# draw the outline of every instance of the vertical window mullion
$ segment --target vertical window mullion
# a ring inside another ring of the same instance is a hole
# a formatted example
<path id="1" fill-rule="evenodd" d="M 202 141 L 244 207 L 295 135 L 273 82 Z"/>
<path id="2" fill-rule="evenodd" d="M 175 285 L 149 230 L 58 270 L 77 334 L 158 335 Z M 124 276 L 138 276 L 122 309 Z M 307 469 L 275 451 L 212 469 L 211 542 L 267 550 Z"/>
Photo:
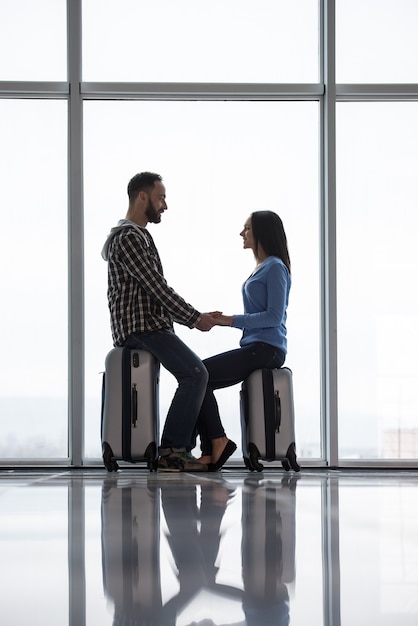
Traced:
<path id="1" fill-rule="evenodd" d="M 67 0 L 68 64 L 69 96 L 68 121 L 68 181 L 69 208 L 68 221 L 69 255 L 69 453 L 71 465 L 82 466 L 84 430 L 84 273 L 83 228 L 83 165 L 82 142 L 82 101 L 80 93 L 81 73 L 81 0 Z"/>
<path id="2" fill-rule="evenodd" d="M 338 413 L 337 390 L 337 363 L 336 256 L 336 162 L 335 114 L 336 106 L 335 70 L 335 0 L 324 0 L 322 5 L 321 36 L 321 69 L 325 92 L 322 103 L 321 136 L 321 234 L 322 238 L 321 247 L 322 292 L 321 296 L 322 308 L 321 316 L 322 326 L 322 436 L 326 461 L 329 466 L 338 466 Z"/>

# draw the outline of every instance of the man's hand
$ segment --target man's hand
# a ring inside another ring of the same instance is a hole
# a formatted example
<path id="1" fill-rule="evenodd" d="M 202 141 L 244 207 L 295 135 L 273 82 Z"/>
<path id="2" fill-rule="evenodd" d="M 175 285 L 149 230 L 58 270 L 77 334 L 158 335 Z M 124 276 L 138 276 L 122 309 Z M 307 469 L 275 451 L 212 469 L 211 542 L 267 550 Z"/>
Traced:
<path id="1" fill-rule="evenodd" d="M 212 314 L 208 313 L 202 313 L 198 322 L 195 327 L 199 330 L 204 332 L 208 331 L 216 324 L 216 320 L 212 317 Z M 219 312 L 213 312 L 216 313 L 221 313 Z"/>

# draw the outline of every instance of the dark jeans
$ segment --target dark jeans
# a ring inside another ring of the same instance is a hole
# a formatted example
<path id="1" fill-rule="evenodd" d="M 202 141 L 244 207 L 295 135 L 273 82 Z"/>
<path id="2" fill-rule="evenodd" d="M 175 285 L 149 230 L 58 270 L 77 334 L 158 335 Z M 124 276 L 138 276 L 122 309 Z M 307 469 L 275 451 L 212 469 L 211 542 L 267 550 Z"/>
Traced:
<path id="1" fill-rule="evenodd" d="M 211 439 L 222 437 L 225 433 L 220 418 L 218 405 L 213 390 L 235 385 L 243 381 L 255 370 L 265 368 L 278 368 L 282 366 L 285 360 L 285 354 L 279 349 L 264 343 L 254 343 L 249 345 L 217 355 L 204 360 L 203 363 L 209 374 L 209 379 L 206 393 L 200 411 L 197 423 L 197 431 L 200 436 L 202 455 L 211 455 Z"/>
<path id="2" fill-rule="evenodd" d="M 147 350 L 153 354 L 156 358 L 168 371 L 174 375 L 179 384 L 168 412 L 161 438 L 161 448 L 186 448 L 189 452 L 194 446 L 196 421 L 206 389 L 208 378 L 207 370 L 202 362 L 193 351 L 188 348 L 184 342 L 175 335 L 174 331 L 166 330 L 142 333 L 133 333 L 124 344 L 128 347 Z"/>

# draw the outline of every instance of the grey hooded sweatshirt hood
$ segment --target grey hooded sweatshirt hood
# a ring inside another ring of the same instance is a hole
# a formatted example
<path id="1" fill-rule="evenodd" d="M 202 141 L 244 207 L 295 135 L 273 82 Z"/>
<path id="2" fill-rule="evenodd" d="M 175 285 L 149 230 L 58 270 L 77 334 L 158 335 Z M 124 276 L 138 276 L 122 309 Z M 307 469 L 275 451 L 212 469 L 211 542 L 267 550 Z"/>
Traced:
<path id="1" fill-rule="evenodd" d="M 148 246 L 149 245 L 148 241 L 143 233 L 143 229 L 139 225 L 132 221 L 127 219 L 123 219 L 118 222 L 117 226 L 113 227 L 110 232 L 102 249 L 101 254 L 102 258 L 106 261 L 108 261 L 108 253 L 110 244 L 114 236 L 123 229 L 127 227 L 133 227 L 143 236 Z"/>

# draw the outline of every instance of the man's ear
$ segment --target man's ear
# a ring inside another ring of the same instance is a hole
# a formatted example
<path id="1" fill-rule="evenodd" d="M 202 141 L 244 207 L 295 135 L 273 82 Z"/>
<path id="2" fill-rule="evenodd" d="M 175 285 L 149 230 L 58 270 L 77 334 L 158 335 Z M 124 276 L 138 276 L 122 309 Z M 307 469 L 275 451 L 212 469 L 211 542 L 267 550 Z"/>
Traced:
<path id="1" fill-rule="evenodd" d="M 145 202 L 148 196 L 147 192 L 143 190 L 140 190 L 138 194 L 139 199 L 140 197 L 141 202 Z"/>

